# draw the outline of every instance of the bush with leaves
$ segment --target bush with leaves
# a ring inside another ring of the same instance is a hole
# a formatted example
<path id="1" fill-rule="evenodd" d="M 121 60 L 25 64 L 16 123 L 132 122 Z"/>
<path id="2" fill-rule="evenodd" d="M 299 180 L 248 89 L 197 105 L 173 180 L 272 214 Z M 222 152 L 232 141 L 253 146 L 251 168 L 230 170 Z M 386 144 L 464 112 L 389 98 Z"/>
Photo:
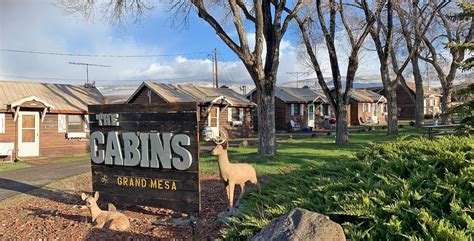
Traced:
<path id="1" fill-rule="evenodd" d="M 352 161 L 335 163 L 330 166 L 309 167 L 304 170 L 275 176 L 265 183 L 260 194 L 256 192 L 249 193 L 243 201 L 244 206 L 238 218 L 234 218 L 230 225 L 221 232 L 225 239 L 248 238 L 256 233 L 274 218 L 289 212 L 292 208 L 299 207 L 327 215 L 333 220 L 341 224 L 348 238 L 355 240 L 470 240 L 474 234 L 474 214 L 472 208 L 474 204 L 474 139 L 469 137 L 457 137 L 447 136 L 433 142 L 425 139 L 411 140 L 402 139 L 386 144 L 375 144 L 356 154 Z"/>

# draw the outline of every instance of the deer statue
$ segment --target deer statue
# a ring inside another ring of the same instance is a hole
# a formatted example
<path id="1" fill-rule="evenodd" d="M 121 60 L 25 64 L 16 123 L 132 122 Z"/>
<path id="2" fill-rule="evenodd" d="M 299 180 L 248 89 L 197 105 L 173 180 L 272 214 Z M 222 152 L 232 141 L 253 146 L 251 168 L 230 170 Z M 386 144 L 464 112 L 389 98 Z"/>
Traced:
<path id="1" fill-rule="evenodd" d="M 90 196 L 84 193 L 81 194 L 82 200 L 86 201 L 86 206 L 90 209 L 92 218 L 92 222 L 95 224 L 94 228 L 107 228 L 111 230 L 120 231 L 125 231 L 129 229 L 130 225 L 128 218 L 123 214 L 117 211 L 115 206 L 109 202 L 108 207 L 108 211 L 103 211 L 98 207 L 97 202 L 99 196 L 99 192 L 95 192 L 94 196 Z"/>
<path id="2" fill-rule="evenodd" d="M 260 191 L 260 187 L 257 180 L 256 172 L 253 166 L 249 164 L 237 163 L 230 163 L 227 152 L 228 144 L 225 132 L 220 131 L 220 137 L 213 138 L 213 140 L 216 145 L 216 147 L 212 150 L 211 154 L 218 157 L 218 163 L 220 176 L 224 183 L 226 187 L 227 195 L 229 203 L 229 211 L 232 211 L 233 207 L 234 191 L 235 185 L 240 185 L 241 189 L 241 192 L 236 202 L 236 206 L 238 207 L 240 200 L 244 194 L 244 190 L 246 182 L 249 181 L 256 186 Z"/>

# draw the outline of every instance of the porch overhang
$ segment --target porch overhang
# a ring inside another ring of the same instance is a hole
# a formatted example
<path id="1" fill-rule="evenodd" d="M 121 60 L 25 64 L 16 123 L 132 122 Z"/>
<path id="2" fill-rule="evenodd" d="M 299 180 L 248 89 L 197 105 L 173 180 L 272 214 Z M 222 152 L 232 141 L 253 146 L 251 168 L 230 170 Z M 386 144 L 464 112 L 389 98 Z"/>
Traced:
<path id="1" fill-rule="evenodd" d="M 41 104 L 41 106 L 37 107 L 32 105 L 26 106 L 28 108 L 35 108 L 42 109 L 41 120 L 43 122 L 46 115 L 46 112 L 51 111 L 49 110 L 54 109 L 54 106 L 45 101 L 38 97 L 34 96 L 29 96 L 14 101 L 8 104 L 10 108 L 10 109 L 14 110 L 15 114 L 14 117 L 14 121 L 16 121 L 18 117 L 18 113 L 19 113 L 21 107 L 25 105 L 28 102 L 37 102 Z"/>

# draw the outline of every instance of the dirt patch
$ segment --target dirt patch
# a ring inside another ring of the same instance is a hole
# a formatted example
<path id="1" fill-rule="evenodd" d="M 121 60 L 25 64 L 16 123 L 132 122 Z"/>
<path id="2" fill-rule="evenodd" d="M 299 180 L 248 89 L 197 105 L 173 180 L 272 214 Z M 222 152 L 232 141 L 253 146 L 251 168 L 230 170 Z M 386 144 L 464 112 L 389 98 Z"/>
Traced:
<path id="1" fill-rule="evenodd" d="M 37 239 L 41 238 L 60 239 L 86 239 L 99 240 L 107 238 L 122 240 L 133 238 L 149 240 L 166 238 L 189 239 L 214 239 L 218 237 L 219 231 L 223 226 L 217 223 L 217 213 L 226 208 L 226 201 L 224 185 L 217 175 L 211 175 L 207 174 L 201 175 L 201 213 L 199 214 L 194 237 L 192 233 L 192 227 L 188 225 L 179 225 L 166 222 L 167 218 L 181 215 L 170 210 L 137 206 L 129 207 L 117 207 L 124 209 L 123 213 L 131 219 L 131 229 L 127 232 L 115 232 L 92 229 L 90 214 L 89 210 L 84 207 L 79 195 L 83 192 L 91 192 L 91 174 L 78 176 L 58 183 L 53 187 L 43 188 L 30 193 L 31 197 L 24 195 L 8 201 L 0 211 L 0 239 Z M 107 205 L 99 200 L 100 205 L 104 210 Z"/>

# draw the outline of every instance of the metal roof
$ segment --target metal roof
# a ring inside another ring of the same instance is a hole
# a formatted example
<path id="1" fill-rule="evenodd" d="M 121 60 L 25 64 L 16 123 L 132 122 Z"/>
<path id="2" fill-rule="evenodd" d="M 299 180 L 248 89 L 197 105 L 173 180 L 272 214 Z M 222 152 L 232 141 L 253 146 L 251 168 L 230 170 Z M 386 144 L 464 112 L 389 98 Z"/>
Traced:
<path id="1" fill-rule="evenodd" d="M 98 104 L 102 103 L 103 95 L 95 88 L 91 87 L 87 88 L 81 85 L 52 84 L 50 83 L 37 83 L 14 81 L 0 81 L 0 110 L 7 110 L 11 104 L 19 100 L 26 99 L 30 97 L 35 97 L 45 102 L 54 107 L 54 111 L 87 111 L 88 109 L 87 105 Z"/>
<path id="2" fill-rule="evenodd" d="M 365 89 L 353 89 L 351 92 L 351 98 L 359 102 L 378 102 L 383 101 L 381 102 L 386 102 L 386 98 L 379 94 L 378 94 L 371 90 Z"/>
<path id="3" fill-rule="evenodd" d="M 137 94 L 139 90 L 146 86 L 152 90 L 166 101 L 169 103 L 186 102 L 190 102 L 205 103 L 210 102 L 219 97 L 223 97 L 229 102 L 233 105 L 237 105 L 254 106 L 255 104 L 236 92 L 231 89 L 227 88 L 219 88 L 205 87 L 197 86 L 189 84 L 185 85 L 180 85 L 160 83 L 148 82 L 144 82 L 127 101 L 128 102 Z"/>
<path id="4" fill-rule="evenodd" d="M 320 98 L 322 102 L 327 102 L 325 95 L 320 92 L 313 90 L 309 88 L 303 88 L 281 87 L 277 87 L 279 86 L 275 87 L 275 96 L 285 102 L 312 102 L 316 100 L 318 98 Z"/>

